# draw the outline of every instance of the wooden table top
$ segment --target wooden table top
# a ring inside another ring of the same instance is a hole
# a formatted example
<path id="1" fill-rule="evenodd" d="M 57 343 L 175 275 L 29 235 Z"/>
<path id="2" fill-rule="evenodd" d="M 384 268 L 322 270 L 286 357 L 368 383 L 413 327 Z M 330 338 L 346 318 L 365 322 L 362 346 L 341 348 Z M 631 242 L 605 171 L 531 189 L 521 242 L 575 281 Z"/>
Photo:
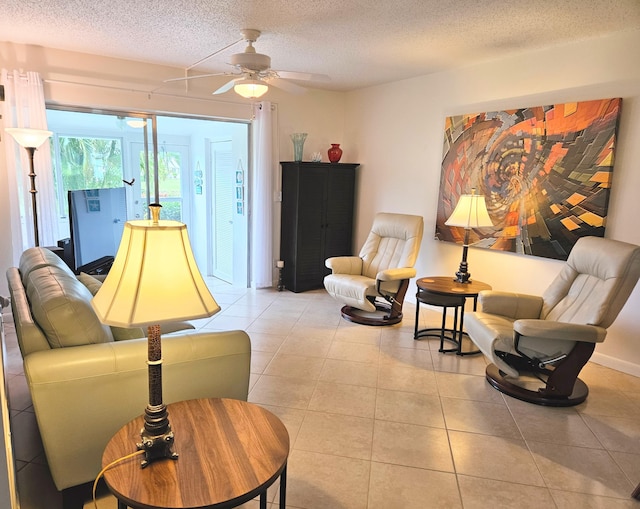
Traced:
<path id="1" fill-rule="evenodd" d="M 142 470 L 140 463 L 142 456 L 138 455 L 119 463 L 105 472 L 104 477 L 108 487 L 119 500 L 134 508 L 202 508 L 233 507 L 256 496 L 279 476 L 286 465 L 289 452 L 289 435 L 283 423 L 272 413 L 256 405 L 233 399 L 210 398 L 179 402 L 168 405 L 169 420 L 175 436 L 173 450 L 179 454 L 178 460 L 165 459 L 154 461 Z M 102 460 L 103 467 L 119 458 L 135 452 L 144 422 L 141 416 L 122 427 L 107 445 Z M 230 501 L 238 501 L 234 506 Z"/>
<path id="2" fill-rule="evenodd" d="M 455 295 L 467 297 L 476 297 L 480 291 L 493 289 L 490 285 L 476 280 L 472 280 L 467 283 L 462 283 L 456 282 L 452 276 L 435 276 L 433 277 L 424 277 L 417 280 L 416 283 L 419 289 L 443 295 Z"/>

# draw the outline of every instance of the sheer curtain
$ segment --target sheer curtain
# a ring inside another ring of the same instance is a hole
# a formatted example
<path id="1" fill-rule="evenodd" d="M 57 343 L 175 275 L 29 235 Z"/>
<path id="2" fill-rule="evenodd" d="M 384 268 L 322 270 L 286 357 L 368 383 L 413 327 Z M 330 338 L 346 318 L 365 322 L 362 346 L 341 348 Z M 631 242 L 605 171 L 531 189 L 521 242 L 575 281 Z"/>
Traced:
<path id="1" fill-rule="evenodd" d="M 264 288 L 273 286 L 274 263 L 273 257 L 273 152 L 272 104 L 268 101 L 263 101 L 255 106 L 254 131 L 255 137 L 254 145 L 255 163 L 253 175 L 252 198 L 251 244 L 251 276 L 253 288 Z"/>
<path id="2" fill-rule="evenodd" d="M 33 219 L 31 206 L 29 174 L 30 165 L 27 151 L 10 136 L 5 134 L 3 138 L 5 145 L 7 176 L 9 191 L 9 215 L 13 261 L 17 265 L 21 252 L 34 245 Z M 5 100 L 3 106 L 4 127 L 36 128 L 47 129 L 46 111 L 42 81 L 38 73 L 32 72 L 9 71 L 3 68 L 0 77 L 0 84 L 4 86 Z M 50 142 L 48 141 L 36 150 L 34 158 L 34 169 L 36 176 L 37 202 L 39 225 L 40 246 L 55 246 L 59 238 L 58 223 L 50 147 Z"/>

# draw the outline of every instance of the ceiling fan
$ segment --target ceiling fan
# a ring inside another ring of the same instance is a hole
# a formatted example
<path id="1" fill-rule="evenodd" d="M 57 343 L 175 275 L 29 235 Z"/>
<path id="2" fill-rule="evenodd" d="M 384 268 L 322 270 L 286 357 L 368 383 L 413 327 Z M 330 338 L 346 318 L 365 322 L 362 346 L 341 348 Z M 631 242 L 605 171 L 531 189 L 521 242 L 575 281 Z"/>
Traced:
<path id="1" fill-rule="evenodd" d="M 213 92 L 214 95 L 224 93 L 232 89 L 241 96 L 251 99 L 259 98 L 267 92 L 270 84 L 288 92 L 298 94 L 305 92 L 305 88 L 287 80 L 306 81 L 330 81 L 328 75 L 276 70 L 271 69 L 271 59 L 268 55 L 257 53 L 253 45 L 261 34 L 260 30 L 250 29 L 241 29 L 242 38 L 227 46 L 215 52 L 185 69 L 187 71 L 242 41 L 247 41 L 247 46 L 243 52 L 231 55 L 229 64 L 234 67 L 235 71 L 209 74 L 204 74 L 164 80 L 165 83 L 170 82 L 203 78 L 222 75 L 236 76 L 227 83 Z"/>

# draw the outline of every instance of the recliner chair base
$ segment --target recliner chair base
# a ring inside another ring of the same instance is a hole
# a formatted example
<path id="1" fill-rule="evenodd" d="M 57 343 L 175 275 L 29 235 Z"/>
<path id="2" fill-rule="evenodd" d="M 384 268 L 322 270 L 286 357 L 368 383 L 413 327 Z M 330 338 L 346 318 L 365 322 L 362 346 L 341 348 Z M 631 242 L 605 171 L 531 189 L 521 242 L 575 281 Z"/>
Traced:
<path id="1" fill-rule="evenodd" d="M 560 407 L 575 406 L 585 401 L 589 391 L 587 385 L 580 379 L 576 377 L 572 393 L 568 396 L 550 396 L 544 393 L 544 389 L 534 390 L 527 389 L 513 382 L 494 364 L 489 364 L 486 369 L 486 379 L 494 388 L 507 395 L 523 401 L 539 405 Z"/>
<path id="2" fill-rule="evenodd" d="M 397 324 L 402 321 L 403 315 L 401 311 L 399 314 L 393 314 L 390 307 L 379 304 L 376 304 L 376 312 L 371 312 L 362 310 L 346 305 L 342 307 L 341 312 L 343 318 L 349 321 L 363 325 L 378 326 L 385 326 Z"/>

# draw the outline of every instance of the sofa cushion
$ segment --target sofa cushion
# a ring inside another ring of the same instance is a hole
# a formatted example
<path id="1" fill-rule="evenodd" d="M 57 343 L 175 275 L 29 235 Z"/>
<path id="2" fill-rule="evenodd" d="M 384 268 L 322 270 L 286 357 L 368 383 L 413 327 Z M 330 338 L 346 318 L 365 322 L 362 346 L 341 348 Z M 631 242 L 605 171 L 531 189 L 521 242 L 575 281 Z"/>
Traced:
<path id="1" fill-rule="evenodd" d="M 92 296 L 88 289 L 73 275 L 58 267 L 52 266 L 43 266 L 29 272 L 26 279 L 26 289 L 33 317 L 44 333 L 51 347 L 56 348 L 114 341 L 110 328 L 100 322 L 91 305 Z"/>
<path id="2" fill-rule="evenodd" d="M 140 338 L 146 337 L 145 336 L 143 329 L 139 327 L 128 328 L 113 326 L 110 327 L 114 339 L 116 341 Z M 77 277 L 80 282 L 91 292 L 92 296 L 96 295 L 102 285 L 101 281 L 90 275 L 85 273 L 80 273 Z"/>
<path id="3" fill-rule="evenodd" d="M 60 257 L 48 249 L 40 247 L 26 249 L 22 254 L 19 261 L 19 269 L 21 276 L 23 285 L 26 287 L 27 278 L 31 271 L 38 269 L 45 266 L 51 266 L 58 267 L 69 275 L 74 276 L 73 272 Z"/>

